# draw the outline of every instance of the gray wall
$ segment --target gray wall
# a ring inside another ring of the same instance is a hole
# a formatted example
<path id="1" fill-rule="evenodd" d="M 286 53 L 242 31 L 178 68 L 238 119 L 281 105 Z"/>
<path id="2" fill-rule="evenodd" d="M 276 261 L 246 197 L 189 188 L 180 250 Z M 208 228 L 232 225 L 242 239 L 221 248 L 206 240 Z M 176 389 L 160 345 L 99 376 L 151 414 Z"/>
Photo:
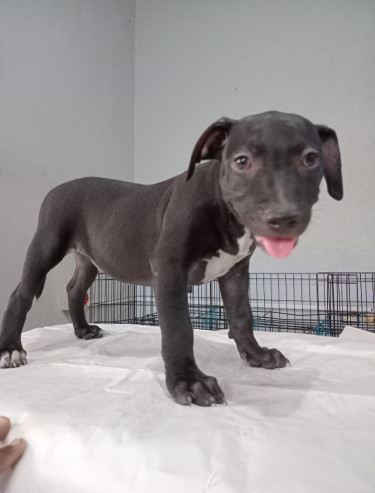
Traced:
<path id="1" fill-rule="evenodd" d="M 137 0 L 136 51 L 136 181 L 151 183 L 186 170 L 192 148 L 199 135 L 212 121 L 224 115 L 235 118 L 271 109 L 299 113 L 318 123 L 325 123 L 336 129 L 340 141 L 344 166 L 345 198 L 339 203 L 328 197 L 323 183 L 321 199 L 315 210 L 310 229 L 301 237 L 299 246 L 289 258 L 276 261 L 258 250 L 253 257 L 252 268 L 257 271 L 275 271 L 374 270 L 374 231 L 372 225 L 375 183 L 373 148 L 375 129 L 375 3 L 371 0 L 281 0 L 219 0 L 203 1 Z"/>
<path id="2" fill-rule="evenodd" d="M 0 255 L 0 305 L 5 308 L 10 292 L 19 281 L 26 250 L 36 227 L 38 210 L 43 197 L 50 188 L 61 182 L 80 176 L 95 175 L 134 180 L 134 44 L 135 0 L 0 0 L 0 228 L 1 232 Z M 52 324 L 65 320 L 61 310 L 62 289 L 73 273 L 74 261 L 69 256 L 49 275 L 43 297 L 35 303 L 27 321 L 27 327 Z"/>

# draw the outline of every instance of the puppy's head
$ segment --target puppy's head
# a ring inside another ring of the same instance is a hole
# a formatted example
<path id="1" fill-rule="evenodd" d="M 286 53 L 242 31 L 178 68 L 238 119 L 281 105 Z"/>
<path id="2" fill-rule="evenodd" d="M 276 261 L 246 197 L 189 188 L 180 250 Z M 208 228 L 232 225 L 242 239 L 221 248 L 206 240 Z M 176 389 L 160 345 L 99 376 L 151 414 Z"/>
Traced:
<path id="1" fill-rule="evenodd" d="M 282 257 L 288 255 L 307 226 L 311 216 L 311 208 L 318 199 L 320 183 L 324 175 L 327 185 L 329 194 L 338 201 L 343 197 L 343 190 L 340 153 L 336 133 L 331 129 L 322 125 L 315 125 L 301 116 L 276 112 L 269 112 L 237 120 L 223 118 L 217 121 L 205 130 L 194 147 L 186 179 L 192 178 L 196 164 L 203 160 L 212 159 L 217 160 L 220 165 L 220 184 L 223 199 L 237 220 L 251 231 L 260 246 L 273 256 Z"/>

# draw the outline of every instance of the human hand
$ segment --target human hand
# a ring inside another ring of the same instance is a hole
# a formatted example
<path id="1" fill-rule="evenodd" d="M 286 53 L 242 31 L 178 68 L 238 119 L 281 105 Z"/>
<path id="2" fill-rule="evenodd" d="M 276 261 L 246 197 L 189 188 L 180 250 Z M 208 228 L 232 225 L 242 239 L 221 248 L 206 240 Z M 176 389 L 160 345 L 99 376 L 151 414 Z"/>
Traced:
<path id="1" fill-rule="evenodd" d="M 26 446 L 26 442 L 22 439 L 15 439 L 10 444 L 0 448 L 0 473 L 11 467 L 15 465 L 24 453 Z M 4 440 L 9 432 L 11 425 L 9 418 L 0 416 L 0 440 Z"/>

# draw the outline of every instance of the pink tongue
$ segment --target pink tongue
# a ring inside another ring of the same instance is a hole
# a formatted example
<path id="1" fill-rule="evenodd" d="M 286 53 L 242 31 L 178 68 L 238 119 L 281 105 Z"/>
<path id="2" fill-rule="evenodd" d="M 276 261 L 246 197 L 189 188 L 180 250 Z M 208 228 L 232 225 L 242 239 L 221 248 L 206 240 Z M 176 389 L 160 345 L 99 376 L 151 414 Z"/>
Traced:
<path id="1" fill-rule="evenodd" d="M 282 258 L 286 257 L 290 254 L 294 247 L 297 241 L 297 238 L 269 238 L 261 236 L 256 236 L 256 240 L 262 245 L 267 253 L 272 256 L 278 258 Z"/>

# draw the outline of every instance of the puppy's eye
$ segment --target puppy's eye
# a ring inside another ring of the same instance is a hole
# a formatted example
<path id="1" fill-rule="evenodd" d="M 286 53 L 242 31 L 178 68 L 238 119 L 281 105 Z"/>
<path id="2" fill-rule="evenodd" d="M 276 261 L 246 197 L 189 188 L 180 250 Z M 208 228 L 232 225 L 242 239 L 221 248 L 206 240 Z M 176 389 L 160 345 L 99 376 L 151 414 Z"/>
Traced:
<path id="1" fill-rule="evenodd" d="M 316 166 L 319 162 L 319 156 L 317 153 L 313 152 L 308 152 L 303 158 L 303 159 L 302 163 L 304 167 L 308 167 L 309 168 Z"/>
<path id="2" fill-rule="evenodd" d="M 237 169 L 242 171 L 243 170 L 247 169 L 250 165 L 250 160 L 248 156 L 244 155 L 240 155 L 234 159 L 234 163 Z"/>

